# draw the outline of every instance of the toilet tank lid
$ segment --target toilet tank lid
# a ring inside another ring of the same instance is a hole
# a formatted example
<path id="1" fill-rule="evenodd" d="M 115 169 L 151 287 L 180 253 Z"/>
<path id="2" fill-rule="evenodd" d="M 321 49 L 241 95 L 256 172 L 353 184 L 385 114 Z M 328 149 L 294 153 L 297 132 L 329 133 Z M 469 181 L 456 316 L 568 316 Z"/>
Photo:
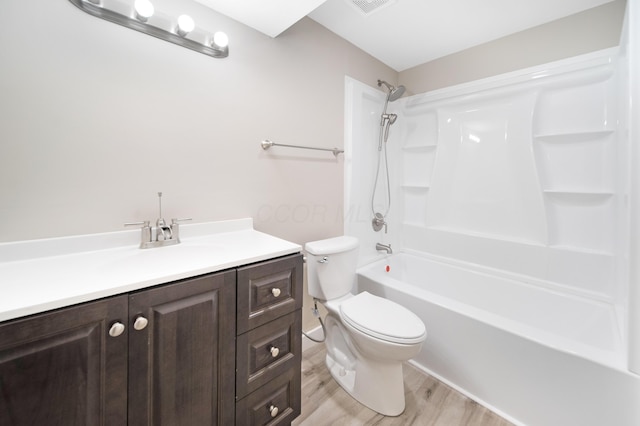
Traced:
<path id="1" fill-rule="evenodd" d="M 358 247 L 359 243 L 357 238 L 350 236 L 342 236 L 305 243 L 305 250 L 309 253 L 315 255 L 321 255 L 334 254 L 352 250 Z"/>

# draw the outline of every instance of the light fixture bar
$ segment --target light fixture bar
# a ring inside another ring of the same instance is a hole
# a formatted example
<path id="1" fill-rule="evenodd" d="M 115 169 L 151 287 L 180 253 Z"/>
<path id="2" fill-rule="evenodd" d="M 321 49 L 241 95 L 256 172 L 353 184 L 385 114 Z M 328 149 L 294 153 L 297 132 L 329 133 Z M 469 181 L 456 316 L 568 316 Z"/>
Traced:
<path id="1" fill-rule="evenodd" d="M 83 11 L 94 16 L 155 37 L 198 52 L 216 58 L 224 58 L 228 56 L 229 52 L 228 46 L 219 46 L 213 42 L 211 46 L 209 46 L 188 38 L 175 33 L 152 25 L 148 23 L 119 13 L 105 8 L 93 3 L 92 1 L 78 0 L 68 0 L 73 4 Z"/>

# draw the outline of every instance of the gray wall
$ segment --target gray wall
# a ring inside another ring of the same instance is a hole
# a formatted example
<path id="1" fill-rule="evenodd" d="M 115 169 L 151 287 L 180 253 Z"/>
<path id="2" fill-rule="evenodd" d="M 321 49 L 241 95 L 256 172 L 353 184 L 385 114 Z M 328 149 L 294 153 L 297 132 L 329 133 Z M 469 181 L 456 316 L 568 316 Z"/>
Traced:
<path id="1" fill-rule="evenodd" d="M 123 222 L 157 219 L 157 191 L 163 191 L 164 218 L 191 217 L 197 222 L 253 217 L 257 229 L 300 243 L 342 233 L 343 158 L 335 159 L 331 153 L 274 148 L 266 152 L 260 148 L 260 140 L 267 138 L 277 142 L 330 147 L 343 147 L 344 79 L 345 74 L 372 85 L 380 78 L 396 82 L 397 73 L 306 17 L 275 40 L 193 2 L 180 2 L 203 28 L 226 31 L 230 39 L 230 56 L 220 61 L 85 14 L 66 0 L 2 0 L 0 8 L 0 242 L 121 230 Z"/>
<path id="2" fill-rule="evenodd" d="M 399 80 L 412 95 L 513 71 L 619 45 L 626 0 L 617 0 L 610 3 L 505 37 L 429 62 L 401 72 Z"/>
<path id="3" fill-rule="evenodd" d="M 165 217 L 192 217 L 198 222 L 252 216 L 258 229 L 298 242 L 342 233 L 343 187 L 342 158 L 335 160 L 331 154 L 275 148 L 265 153 L 258 145 L 265 137 L 282 143 L 343 147 L 344 75 L 374 85 L 378 78 L 407 85 L 409 93 L 418 93 L 617 45 L 625 2 L 620 0 L 397 73 L 306 17 L 275 40 L 193 2 L 181 2 L 204 28 L 225 29 L 231 40 L 229 59 L 217 60 L 89 16 L 65 0 L 3 0 L 0 7 L 0 242 L 119 230 L 124 222 L 157 218 L 156 192 L 163 191 Z"/>

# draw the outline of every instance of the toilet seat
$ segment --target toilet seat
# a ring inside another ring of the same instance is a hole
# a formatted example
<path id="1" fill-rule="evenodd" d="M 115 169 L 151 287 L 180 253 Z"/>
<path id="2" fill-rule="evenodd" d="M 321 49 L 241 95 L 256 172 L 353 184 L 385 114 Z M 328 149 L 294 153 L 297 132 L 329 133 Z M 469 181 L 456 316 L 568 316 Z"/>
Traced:
<path id="1" fill-rule="evenodd" d="M 426 336 L 426 332 L 424 324 L 413 312 L 394 302 L 371 294 L 365 291 L 347 299 L 340 304 L 340 312 L 344 321 L 361 332 L 384 341 L 401 344 L 413 344 L 422 342 Z"/>

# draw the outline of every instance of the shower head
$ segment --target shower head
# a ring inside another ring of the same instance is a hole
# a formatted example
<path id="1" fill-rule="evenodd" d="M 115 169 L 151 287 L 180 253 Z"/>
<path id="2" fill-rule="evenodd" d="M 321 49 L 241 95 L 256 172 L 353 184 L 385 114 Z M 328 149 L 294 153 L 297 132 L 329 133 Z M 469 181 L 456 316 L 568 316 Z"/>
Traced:
<path id="1" fill-rule="evenodd" d="M 398 99 L 403 95 L 405 91 L 405 87 L 403 85 L 399 85 L 399 86 L 393 89 L 389 94 L 389 101 L 392 102 L 396 101 Z"/>
<path id="2" fill-rule="evenodd" d="M 381 80 L 378 80 L 378 86 L 381 87 L 382 85 L 386 86 L 389 91 L 387 100 L 391 102 L 395 101 L 401 97 L 404 93 L 405 92 L 405 88 L 402 84 L 397 87 L 391 85 L 385 81 Z"/>
<path id="3" fill-rule="evenodd" d="M 384 114 L 383 117 L 383 122 L 386 118 L 386 125 L 384 125 L 385 129 L 384 130 L 384 135 L 383 139 L 385 143 L 387 142 L 388 138 L 389 131 L 389 127 L 394 124 L 397 119 L 397 115 L 395 114 Z"/>

